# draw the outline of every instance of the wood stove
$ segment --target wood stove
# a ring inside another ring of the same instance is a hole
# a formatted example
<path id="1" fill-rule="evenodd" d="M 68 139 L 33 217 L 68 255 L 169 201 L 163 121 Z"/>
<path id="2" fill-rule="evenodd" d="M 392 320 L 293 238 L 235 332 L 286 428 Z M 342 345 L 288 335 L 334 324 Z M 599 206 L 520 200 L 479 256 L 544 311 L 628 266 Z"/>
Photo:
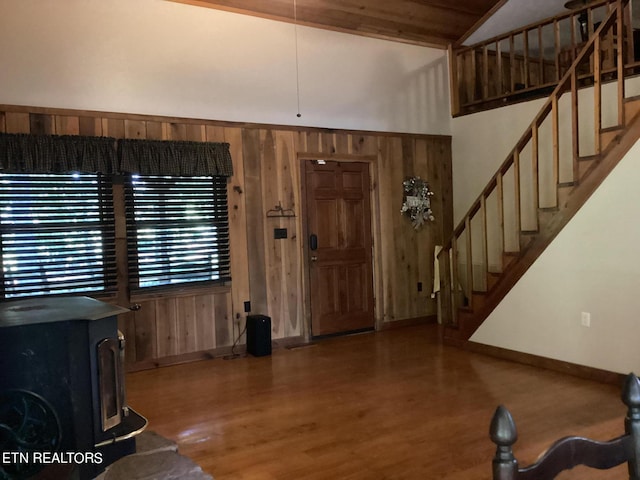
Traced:
<path id="1" fill-rule="evenodd" d="M 84 480 L 93 478 L 112 462 L 125 455 L 135 452 L 135 436 L 146 427 L 147 420 L 128 407 L 126 402 L 124 376 L 124 339 L 117 328 L 117 315 L 129 310 L 86 297 L 57 297 L 44 299 L 19 300 L 0 303 L 0 452 L 0 479 L 41 478 Z"/>

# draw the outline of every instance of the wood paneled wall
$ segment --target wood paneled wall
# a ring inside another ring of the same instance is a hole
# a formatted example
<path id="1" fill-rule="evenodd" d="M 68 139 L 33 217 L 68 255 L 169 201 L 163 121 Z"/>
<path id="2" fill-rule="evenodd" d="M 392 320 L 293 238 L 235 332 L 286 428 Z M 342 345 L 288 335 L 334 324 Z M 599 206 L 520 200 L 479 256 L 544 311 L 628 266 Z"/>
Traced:
<path id="1" fill-rule="evenodd" d="M 178 362 L 227 352 L 237 338 L 245 319 L 244 302 L 251 301 L 251 311 L 272 317 L 272 339 L 304 338 L 307 334 L 310 315 L 308 304 L 307 265 L 303 235 L 304 220 L 301 202 L 300 164 L 305 157 L 370 163 L 374 245 L 374 280 L 376 299 L 376 324 L 379 329 L 389 322 L 436 315 L 436 304 L 431 298 L 434 247 L 443 242 L 452 230 L 452 182 L 450 137 L 366 132 L 332 131 L 324 129 L 243 124 L 225 122 L 14 106 L 0 106 L 0 131 L 12 133 L 103 135 L 111 137 L 229 142 L 234 165 L 234 176 L 230 179 L 228 189 L 231 249 L 232 286 L 173 290 L 165 293 L 128 298 L 124 284 L 114 301 L 124 306 L 139 304 L 141 309 L 122 316 L 120 326 L 127 338 L 127 359 L 131 369 Z M 403 179 L 416 175 L 428 181 L 433 189 L 432 205 L 436 221 L 417 232 L 400 212 L 403 198 Z M 271 218 L 265 214 L 277 206 L 294 211 L 295 217 Z M 274 239 L 274 228 L 287 228 L 287 239 Z M 121 224 L 117 237 L 123 254 L 126 242 Z"/>

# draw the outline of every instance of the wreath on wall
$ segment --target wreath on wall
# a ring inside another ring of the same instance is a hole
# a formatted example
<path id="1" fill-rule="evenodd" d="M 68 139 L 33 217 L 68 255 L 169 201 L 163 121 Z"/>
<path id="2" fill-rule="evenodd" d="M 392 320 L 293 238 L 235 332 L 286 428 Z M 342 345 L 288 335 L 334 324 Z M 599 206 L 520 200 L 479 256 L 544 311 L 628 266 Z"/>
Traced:
<path id="1" fill-rule="evenodd" d="M 427 222 L 431 222 L 435 220 L 431 209 L 430 198 L 433 194 L 427 182 L 417 176 L 409 178 L 403 182 L 404 189 L 403 202 L 401 213 L 410 219 L 414 228 L 418 230 Z"/>

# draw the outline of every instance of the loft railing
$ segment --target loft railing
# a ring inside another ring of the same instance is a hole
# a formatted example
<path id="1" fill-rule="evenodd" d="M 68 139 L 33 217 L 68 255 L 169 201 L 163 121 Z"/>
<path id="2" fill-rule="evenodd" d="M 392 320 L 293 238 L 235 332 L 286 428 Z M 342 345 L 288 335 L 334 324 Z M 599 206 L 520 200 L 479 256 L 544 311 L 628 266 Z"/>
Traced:
<path id="1" fill-rule="evenodd" d="M 488 292 L 531 235 L 536 235 L 546 215 L 552 215 L 564 201 L 561 197 L 571 191 L 589 172 L 588 168 L 606 149 L 610 140 L 625 124 L 625 75 L 637 73 L 640 64 L 630 61 L 629 44 L 619 32 L 628 31 L 627 0 L 607 2 L 607 13 L 560 80 L 540 111 L 458 225 L 438 256 L 440 276 L 442 323 L 449 326 L 458 325 L 457 315 L 462 306 L 473 310 L 477 292 Z M 582 87 L 591 86 L 593 91 Z"/>
<path id="2" fill-rule="evenodd" d="M 458 115 L 498 106 L 525 98 L 546 96 L 560 81 L 594 32 L 615 4 L 615 0 L 599 0 L 579 9 L 518 29 L 471 46 L 452 47 L 450 51 L 452 92 L 452 113 Z M 615 69 L 613 60 L 614 52 L 613 32 L 609 32 L 609 38 L 603 38 L 600 45 L 604 72 Z M 628 61 L 632 62 L 635 56 L 633 41 L 634 33 L 630 19 L 630 10 L 625 8 L 625 39 Z M 593 75 L 592 68 L 586 65 L 580 75 Z"/>

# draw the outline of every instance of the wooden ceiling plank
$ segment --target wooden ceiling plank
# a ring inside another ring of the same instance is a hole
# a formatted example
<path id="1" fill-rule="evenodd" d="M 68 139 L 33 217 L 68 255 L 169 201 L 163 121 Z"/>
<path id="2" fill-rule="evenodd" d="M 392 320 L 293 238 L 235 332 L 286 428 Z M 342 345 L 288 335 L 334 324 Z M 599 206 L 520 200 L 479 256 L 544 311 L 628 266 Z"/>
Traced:
<path id="1" fill-rule="evenodd" d="M 447 2 L 443 0 L 399 0 L 392 2 L 385 0 L 297 0 L 297 22 L 301 25 L 368 36 L 407 43 L 443 48 L 458 39 L 473 26 L 483 14 L 475 9 L 487 9 L 500 0 L 473 0 L 465 2 Z M 179 0 L 168 0 L 173 2 L 211 8 L 292 23 L 294 19 L 294 0 Z"/>

